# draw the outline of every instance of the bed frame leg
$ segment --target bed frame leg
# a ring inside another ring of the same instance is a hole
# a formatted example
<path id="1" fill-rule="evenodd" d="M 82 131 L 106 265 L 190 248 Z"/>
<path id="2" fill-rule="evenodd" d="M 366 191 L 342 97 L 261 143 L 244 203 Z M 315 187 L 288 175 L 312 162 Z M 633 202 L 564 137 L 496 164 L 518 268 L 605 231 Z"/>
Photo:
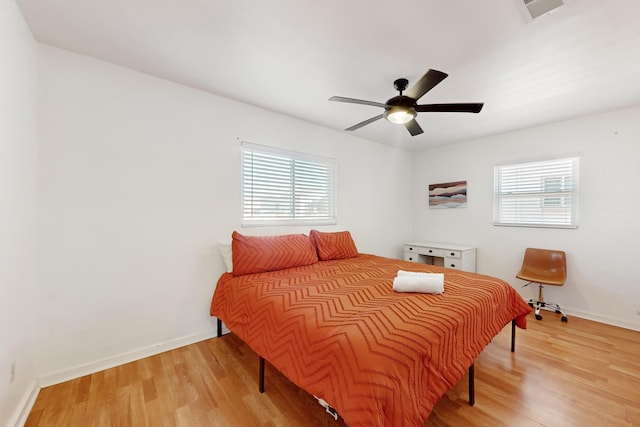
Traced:
<path id="1" fill-rule="evenodd" d="M 475 383 L 474 379 L 475 375 L 474 363 L 472 363 L 468 370 L 468 379 L 469 385 L 468 383 L 469 395 L 469 405 L 472 406 L 475 404 Z"/>
<path id="2" fill-rule="evenodd" d="M 260 391 L 260 393 L 264 393 L 264 357 L 260 357 L 260 372 L 258 375 L 258 391 Z"/>
<path id="3" fill-rule="evenodd" d="M 260 393 L 264 393 L 264 380 L 265 364 L 265 360 L 262 356 L 259 359 L 259 391 Z"/>
<path id="4" fill-rule="evenodd" d="M 222 321 L 219 319 L 217 319 L 217 337 L 221 337 L 222 335 Z"/>
<path id="5" fill-rule="evenodd" d="M 515 346 L 516 326 L 516 320 L 514 319 L 512 319 L 511 326 L 512 324 L 511 339 L 511 352 L 515 352 Z"/>

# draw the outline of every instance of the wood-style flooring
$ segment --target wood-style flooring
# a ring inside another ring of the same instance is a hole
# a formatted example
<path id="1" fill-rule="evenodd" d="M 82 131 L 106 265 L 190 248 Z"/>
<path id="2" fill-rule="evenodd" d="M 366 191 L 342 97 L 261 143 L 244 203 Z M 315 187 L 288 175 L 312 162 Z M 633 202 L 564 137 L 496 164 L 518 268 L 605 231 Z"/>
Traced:
<path id="1" fill-rule="evenodd" d="M 241 427 L 264 426 L 344 427 L 344 423 L 329 416 L 313 397 L 299 389 L 267 364 L 265 394 L 258 393 L 258 356 L 234 335 L 229 334 L 42 389 L 25 426 L 208 426 Z M 517 330 L 516 353 L 510 353 L 510 324 L 503 330 L 476 360 L 475 376 L 476 406 L 468 406 L 466 377 L 441 399 L 423 426 L 595 426 L 640 426 L 640 332 L 610 326 L 573 317 L 563 324 L 555 313 L 545 313 L 542 322 L 529 317 L 527 330 Z"/>

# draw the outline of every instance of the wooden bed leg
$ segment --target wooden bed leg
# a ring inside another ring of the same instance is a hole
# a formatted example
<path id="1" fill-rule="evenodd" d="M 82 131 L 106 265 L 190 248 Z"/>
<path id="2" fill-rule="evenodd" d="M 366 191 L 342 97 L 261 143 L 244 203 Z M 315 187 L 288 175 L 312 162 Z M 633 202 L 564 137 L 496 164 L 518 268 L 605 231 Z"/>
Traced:
<path id="1" fill-rule="evenodd" d="M 259 391 L 260 393 L 264 393 L 264 379 L 265 363 L 265 359 L 261 357 L 259 359 L 260 363 L 259 364 Z"/>
<path id="2" fill-rule="evenodd" d="M 512 324 L 511 341 L 511 352 L 514 352 L 515 350 L 515 344 L 516 326 L 516 321 L 514 318 L 511 323 Z"/>
<path id="3" fill-rule="evenodd" d="M 222 335 L 222 323 L 220 319 L 217 319 L 217 337 L 221 337 Z"/>
<path id="4" fill-rule="evenodd" d="M 474 363 L 472 363 L 468 370 L 469 392 L 469 405 L 472 406 L 475 404 L 475 390 L 474 371 L 475 371 L 474 367 Z"/>

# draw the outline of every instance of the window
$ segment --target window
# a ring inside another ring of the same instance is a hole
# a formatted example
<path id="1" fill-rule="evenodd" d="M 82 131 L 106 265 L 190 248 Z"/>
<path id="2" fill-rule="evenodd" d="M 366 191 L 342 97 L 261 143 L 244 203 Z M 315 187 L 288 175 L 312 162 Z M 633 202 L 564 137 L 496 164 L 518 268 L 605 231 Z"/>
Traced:
<path id="1" fill-rule="evenodd" d="M 336 164 L 335 160 L 243 142 L 241 151 L 242 195 L 242 225 L 289 225 L 336 224 Z"/>
<path id="2" fill-rule="evenodd" d="M 566 158 L 497 166 L 494 170 L 494 225 L 560 228 L 577 228 L 578 186 L 578 177 L 579 157 Z"/>

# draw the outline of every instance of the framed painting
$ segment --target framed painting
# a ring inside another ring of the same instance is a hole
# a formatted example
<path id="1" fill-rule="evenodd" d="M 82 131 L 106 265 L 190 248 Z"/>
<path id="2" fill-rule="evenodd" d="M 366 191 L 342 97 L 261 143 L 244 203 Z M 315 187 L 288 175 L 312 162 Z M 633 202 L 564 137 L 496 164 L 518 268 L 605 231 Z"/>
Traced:
<path id="1" fill-rule="evenodd" d="M 467 206 L 467 181 L 457 181 L 453 182 L 435 184 L 431 184 L 428 186 L 429 190 L 429 208 L 461 208 Z"/>

